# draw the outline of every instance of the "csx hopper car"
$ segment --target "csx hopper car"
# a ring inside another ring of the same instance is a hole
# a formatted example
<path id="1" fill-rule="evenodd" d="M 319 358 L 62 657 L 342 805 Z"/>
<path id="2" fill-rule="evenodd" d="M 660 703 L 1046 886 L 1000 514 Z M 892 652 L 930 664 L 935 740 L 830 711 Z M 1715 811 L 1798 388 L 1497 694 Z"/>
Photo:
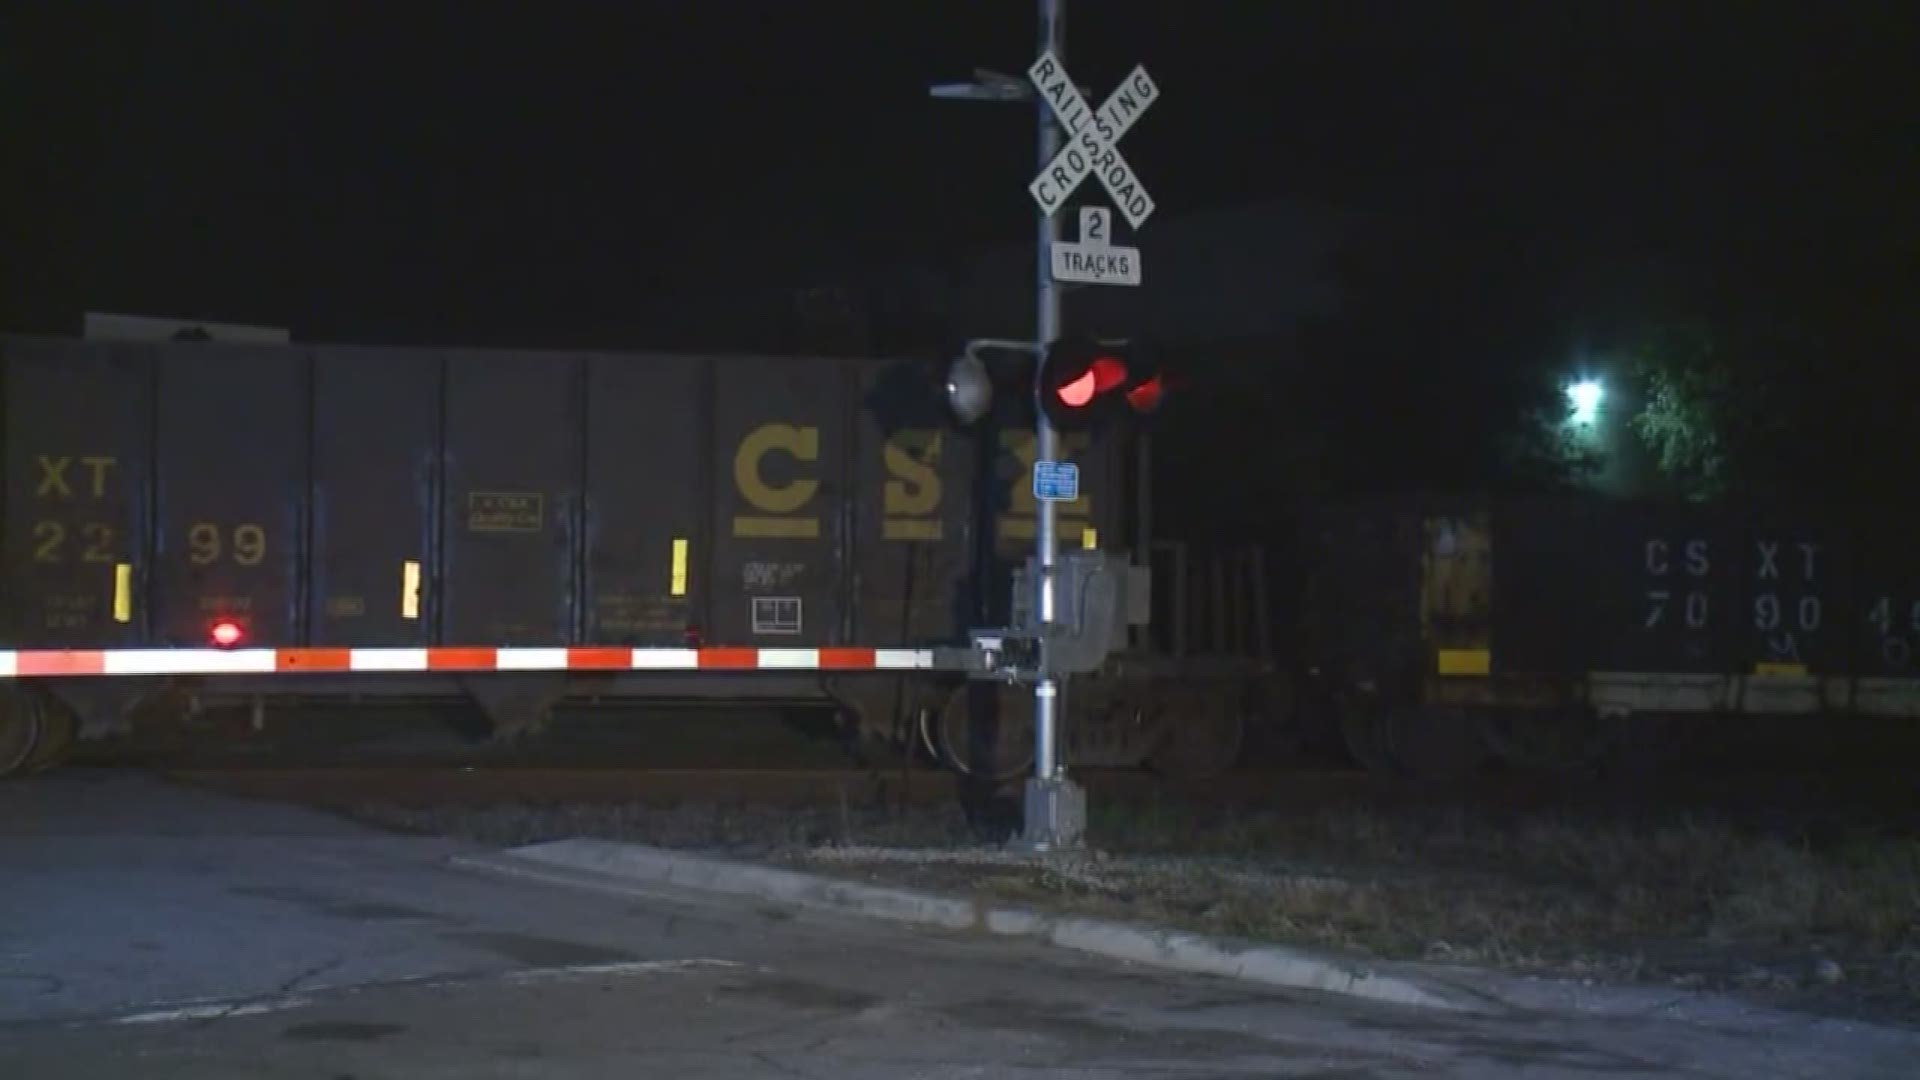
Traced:
<path id="1" fill-rule="evenodd" d="M 1022 707 L 983 722 L 975 691 L 928 658 L 1004 612 L 1007 575 L 1031 548 L 1036 508 L 1027 482 L 1035 440 L 1019 423 L 960 432 L 942 414 L 935 366 L 889 359 L 88 340 L 0 337 L 5 412 L 4 607 L 0 611 L 0 774 L 34 770 L 59 759 L 71 744 L 219 704 L 419 698 L 471 699 L 503 736 L 535 729 L 563 699 L 802 701 L 837 705 L 861 737 L 904 750 L 931 748 L 952 768 L 1006 778 L 1024 769 L 1031 749 Z M 1224 769 L 1276 680 L 1268 656 L 1216 647 L 1167 620 L 1220 624 L 1187 599 L 1188 581 L 1220 578 L 1195 556 L 1160 582 L 1156 625 L 1100 672 L 1072 681 L 1066 759 L 1083 765 L 1152 762 L 1188 772 Z M 1061 511 L 1065 543 L 1116 547 L 1138 521 L 1123 441 L 1067 440 L 1084 493 Z M 1257 611 L 1237 587 L 1230 602 Z"/>
<path id="2" fill-rule="evenodd" d="M 1584 770 L 1603 763 L 1629 733 L 1668 732 L 1714 718 L 1835 723 L 1878 721 L 1897 726 L 1920 717 L 1920 570 L 1906 538 L 1914 534 L 1884 513 L 1860 516 L 1573 496 L 1528 498 L 1385 498 L 1330 507 L 1312 522 L 1306 656 L 1356 758 L 1387 774 L 1454 778 L 1496 761 L 1528 771 Z"/>

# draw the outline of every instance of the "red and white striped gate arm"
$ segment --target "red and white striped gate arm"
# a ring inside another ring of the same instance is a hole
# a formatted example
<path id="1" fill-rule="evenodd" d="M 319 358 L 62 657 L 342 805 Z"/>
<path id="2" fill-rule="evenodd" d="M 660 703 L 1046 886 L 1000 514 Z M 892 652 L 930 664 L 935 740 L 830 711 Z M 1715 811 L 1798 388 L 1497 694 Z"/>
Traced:
<path id="1" fill-rule="evenodd" d="M 936 667 L 933 650 L 870 648 L 778 648 L 454 647 L 432 648 L 381 647 L 377 648 L 271 648 L 212 649 L 0 650 L 0 679 L 123 676 L 334 673 L 753 671 L 895 671 L 930 670 Z"/>

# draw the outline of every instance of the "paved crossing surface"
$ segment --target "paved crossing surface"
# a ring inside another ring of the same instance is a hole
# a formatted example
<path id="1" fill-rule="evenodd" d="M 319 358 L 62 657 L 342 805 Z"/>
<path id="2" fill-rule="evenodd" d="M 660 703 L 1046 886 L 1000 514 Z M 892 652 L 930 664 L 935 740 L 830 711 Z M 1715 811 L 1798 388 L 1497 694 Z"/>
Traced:
<path id="1" fill-rule="evenodd" d="M 1901 1077 L 1920 1059 L 1920 1033 L 1805 1017 L 1762 1019 L 1733 1008 L 1707 1022 L 1539 1015 L 1469 1018 L 1129 969 L 1010 940 L 934 935 L 665 891 L 623 896 L 477 875 L 446 866 L 462 844 L 376 832 L 311 811 L 176 788 L 138 774 L 77 769 L 0 787 L 0 1077 L 560 1077 L 1303 1077 L 1380 1080 L 1414 1077 Z"/>

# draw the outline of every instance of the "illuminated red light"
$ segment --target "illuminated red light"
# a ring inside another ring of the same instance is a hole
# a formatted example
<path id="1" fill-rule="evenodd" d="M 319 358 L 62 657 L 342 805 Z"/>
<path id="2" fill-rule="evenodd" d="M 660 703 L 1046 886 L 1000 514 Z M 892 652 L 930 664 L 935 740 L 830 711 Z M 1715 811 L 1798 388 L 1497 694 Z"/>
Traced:
<path id="1" fill-rule="evenodd" d="M 1128 402 L 1136 411 L 1145 412 L 1152 411 L 1159 403 L 1164 393 L 1164 387 L 1159 377 L 1155 376 L 1128 391 L 1126 395 Z"/>
<path id="2" fill-rule="evenodd" d="M 1062 402 L 1071 407 L 1078 408 L 1089 404 L 1097 394 L 1122 384 L 1126 377 L 1126 365 L 1113 357 L 1100 357 L 1092 362 L 1084 373 L 1060 386 L 1056 392 Z"/>
<path id="3" fill-rule="evenodd" d="M 1096 392 L 1096 378 L 1093 372 L 1089 370 L 1076 378 L 1060 386 L 1057 391 L 1058 396 L 1064 404 L 1076 408 L 1085 406 L 1091 401 Z"/>
<path id="4" fill-rule="evenodd" d="M 238 643 L 243 635 L 242 628 L 235 622 L 228 620 L 223 620 L 213 625 L 210 632 L 211 639 L 217 645 L 223 647 L 229 647 Z"/>

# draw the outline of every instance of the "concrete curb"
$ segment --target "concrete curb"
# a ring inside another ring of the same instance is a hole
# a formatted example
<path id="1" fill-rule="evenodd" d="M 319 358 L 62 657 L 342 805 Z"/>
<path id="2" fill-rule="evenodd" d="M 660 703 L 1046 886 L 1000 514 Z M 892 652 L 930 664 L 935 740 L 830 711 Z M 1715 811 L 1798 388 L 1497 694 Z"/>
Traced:
<path id="1" fill-rule="evenodd" d="M 674 886 L 922 926 L 1038 940 L 1062 949 L 1167 970 L 1212 975 L 1280 987 L 1329 993 L 1406 1006 L 1461 1012 L 1494 1011 L 1502 1005 L 1493 998 L 1435 978 L 1387 973 L 1345 958 L 1295 948 L 1224 939 L 1183 931 L 1045 913 L 902 889 L 868 885 L 802 872 L 766 867 L 634 844 L 573 838 L 450 860 L 454 866 L 583 887 L 633 885 Z"/>

